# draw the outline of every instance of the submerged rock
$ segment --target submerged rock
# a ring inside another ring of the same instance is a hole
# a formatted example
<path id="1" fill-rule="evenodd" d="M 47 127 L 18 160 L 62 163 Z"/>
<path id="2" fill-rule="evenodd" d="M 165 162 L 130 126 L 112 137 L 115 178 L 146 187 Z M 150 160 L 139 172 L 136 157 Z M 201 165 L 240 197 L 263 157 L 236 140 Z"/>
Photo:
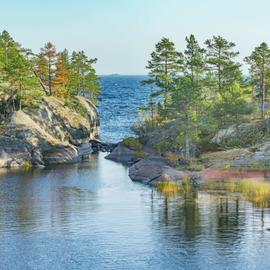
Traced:
<path id="1" fill-rule="evenodd" d="M 90 142 L 92 146 L 93 151 L 94 153 L 101 152 L 111 152 L 116 148 L 118 144 L 110 143 L 105 143 L 98 140 L 91 140 Z"/>

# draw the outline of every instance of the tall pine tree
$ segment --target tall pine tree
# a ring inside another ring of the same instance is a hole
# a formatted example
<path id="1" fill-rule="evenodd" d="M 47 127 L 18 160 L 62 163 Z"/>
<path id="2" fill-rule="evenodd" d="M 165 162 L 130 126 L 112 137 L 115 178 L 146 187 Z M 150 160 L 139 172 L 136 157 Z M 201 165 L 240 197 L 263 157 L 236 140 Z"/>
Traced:
<path id="1" fill-rule="evenodd" d="M 182 69 L 183 57 L 182 53 L 176 51 L 174 43 L 167 38 L 162 38 L 161 41 L 156 44 L 155 51 L 151 55 L 151 59 L 148 63 L 146 68 L 149 69 L 149 74 L 152 79 L 155 83 L 159 90 L 154 94 L 157 96 L 163 94 L 164 109 L 166 109 L 168 102 L 169 93 L 170 93 L 173 80 L 176 76 Z"/>
<path id="2" fill-rule="evenodd" d="M 251 76 L 251 81 L 254 88 L 256 92 L 256 96 L 258 97 L 260 105 L 261 117 L 264 117 L 265 113 L 265 102 L 267 98 L 267 95 L 270 89 L 270 50 L 267 44 L 265 43 L 261 43 L 259 47 L 256 47 L 253 51 L 250 56 L 245 58 L 245 61 L 249 64 L 250 68 L 249 68 Z"/>

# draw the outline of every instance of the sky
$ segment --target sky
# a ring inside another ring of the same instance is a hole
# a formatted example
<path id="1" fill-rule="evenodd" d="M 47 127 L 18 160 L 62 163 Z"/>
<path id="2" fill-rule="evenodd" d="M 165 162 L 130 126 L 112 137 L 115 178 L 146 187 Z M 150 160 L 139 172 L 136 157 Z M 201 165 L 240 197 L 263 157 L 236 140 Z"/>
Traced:
<path id="1" fill-rule="evenodd" d="M 167 37 L 174 41 L 178 50 L 183 51 L 185 47 L 185 37 L 193 33 L 201 44 L 207 39 L 215 35 L 221 35 L 237 44 L 237 50 L 241 51 L 239 62 L 257 46 L 264 41 L 270 44 L 270 0 L 264 0 L 148 0 L 19 0 L 0 0 L 0 30 L 7 30 L 15 40 L 21 43 L 24 47 L 29 48 L 36 52 L 48 41 L 53 42 L 59 51 L 65 48 L 69 50 L 84 50 L 91 58 L 99 58 L 96 65 L 97 73 L 101 75 L 108 74 L 127 74 L 136 75 L 148 73 L 145 68 L 150 54 L 154 49 L 155 44 L 163 37 Z M 247 69 L 244 65 L 244 73 Z"/>

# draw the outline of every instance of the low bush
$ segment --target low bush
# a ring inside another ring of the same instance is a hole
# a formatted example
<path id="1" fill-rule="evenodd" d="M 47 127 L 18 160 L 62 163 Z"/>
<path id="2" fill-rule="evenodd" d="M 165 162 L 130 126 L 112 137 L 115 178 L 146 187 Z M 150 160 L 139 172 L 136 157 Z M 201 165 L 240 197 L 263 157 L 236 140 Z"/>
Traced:
<path id="1" fill-rule="evenodd" d="M 136 138 L 130 137 L 128 137 L 123 140 L 123 144 L 127 147 L 133 150 L 140 151 L 138 150 L 142 150 L 142 146 L 138 139 Z"/>

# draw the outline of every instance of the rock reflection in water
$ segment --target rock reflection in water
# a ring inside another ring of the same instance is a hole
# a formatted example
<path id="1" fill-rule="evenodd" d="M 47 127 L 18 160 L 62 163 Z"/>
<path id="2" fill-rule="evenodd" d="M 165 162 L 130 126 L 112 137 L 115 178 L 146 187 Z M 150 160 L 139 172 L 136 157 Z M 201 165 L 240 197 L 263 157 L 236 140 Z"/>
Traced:
<path id="1" fill-rule="evenodd" d="M 193 192 L 185 198 L 180 196 L 166 197 L 147 186 L 134 183 L 128 178 L 127 168 L 107 160 L 103 159 L 104 155 L 100 154 L 87 163 L 23 172 L 10 172 L 0 176 L 0 269 L 10 270 L 33 269 L 169 269 L 269 269 L 270 233 L 269 209 L 262 210 L 237 196 L 201 191 Z"/>

